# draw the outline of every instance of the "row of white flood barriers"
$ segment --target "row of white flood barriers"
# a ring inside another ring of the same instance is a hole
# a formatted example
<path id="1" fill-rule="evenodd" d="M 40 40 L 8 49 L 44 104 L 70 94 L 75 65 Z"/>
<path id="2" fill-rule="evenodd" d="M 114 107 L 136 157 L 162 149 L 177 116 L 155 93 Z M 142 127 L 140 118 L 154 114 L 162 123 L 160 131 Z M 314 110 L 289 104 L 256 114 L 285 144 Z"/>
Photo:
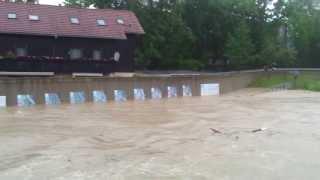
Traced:
<path id="1" fill-rule="evenodd" d="M 220 84 L 200 84 L 201 92 L 201 96 L 211 96 L 220 94 Z M 37 104 L 32 95 L 28 94 L 17 94 L 17 105 L 20 107 L 26 107 L 33 106 Z M 69 93 L 70 103 L 73 104 L 81 104 L 86 102 L 86 96 L 84 91 L 72 91 Z M 58 93 L 44 93 L 45 105 L 57 105 L 62 104 Z M 93 90 L 92 93 L 93 103 L 106 103 L 108 100 L 107 96 L 105 92 L 100 90 Z M 114 101 L 118 102 L 122 102 L 127 101 L 127 95 L 126 91 L 122 90 L 114 90 Z M 133 89 L 133 94 L 134 100 L 141 101 L 146 100 L 146 95 L 144 89 L 138 88 Z M 162 99 L 163 95 L 160 88 L 153 87 L 150 91 L 151 91 L 151 99 Z M 167 86 L 167 98 L 173 98 L 178 96 L 177 87 L 173 86 Z M 187 97 L 193 95 L 191 86 L 187 85 L 182 85 L 182 96 Z M 0 107 L 7 107 L 6 96 L 0 96 Z"/>

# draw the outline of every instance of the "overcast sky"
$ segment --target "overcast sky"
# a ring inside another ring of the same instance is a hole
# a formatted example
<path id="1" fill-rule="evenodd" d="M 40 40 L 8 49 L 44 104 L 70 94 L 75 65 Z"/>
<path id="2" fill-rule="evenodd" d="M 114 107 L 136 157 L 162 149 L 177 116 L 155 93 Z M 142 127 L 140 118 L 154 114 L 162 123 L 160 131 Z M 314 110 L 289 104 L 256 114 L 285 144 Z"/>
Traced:
<path id="1" fill-rule="evenodd" d="M 64 0 L 40 0 L 40 4 L 45 4 L 54 5 L 63 4 Z"/>

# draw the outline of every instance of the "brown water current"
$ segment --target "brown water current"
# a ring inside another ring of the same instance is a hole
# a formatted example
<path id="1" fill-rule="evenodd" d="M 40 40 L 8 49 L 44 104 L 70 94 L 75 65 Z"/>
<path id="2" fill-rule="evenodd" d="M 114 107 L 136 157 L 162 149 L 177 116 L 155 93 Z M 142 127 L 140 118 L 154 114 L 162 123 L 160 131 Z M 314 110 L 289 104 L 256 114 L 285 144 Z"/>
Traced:
<path id="1" fill-rule="evenodd" d="M 320 93 L 315 93 L 303 91 L 290 91 L 272 92 L 256 89 L 247 89 L 217 97 L 201 97 L 183 98 L 155 101 L 136 102 L 132 101 L 121 103 L 110 102 L 106 104 L 65 105 L 54 107 L 37 106 L 30 108 L 9 108 L 0 110 L 0 180 L 217 180 L 281 180 L 285 179 L 296 180 L 306 179 L 311 180 L 319 180 L 320 160 Z M 220 131 L 222 133 L 214 133 L 210 128 Z M 253 133 L 257 129 L 264 130 Z"/>

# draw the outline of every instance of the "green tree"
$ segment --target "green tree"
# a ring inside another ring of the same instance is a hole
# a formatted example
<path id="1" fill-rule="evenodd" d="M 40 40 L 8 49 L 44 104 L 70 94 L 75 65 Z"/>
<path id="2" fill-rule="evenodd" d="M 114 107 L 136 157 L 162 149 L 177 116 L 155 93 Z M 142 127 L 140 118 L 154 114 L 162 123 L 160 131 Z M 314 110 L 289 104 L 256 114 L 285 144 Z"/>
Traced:
<path id="1" fill-rule="evenodd" d="M 89 7 L 91 5 L 91 1 L 89 0 L 65 0 L 64 4 L 67 6 L 74 7 Z"/>
<path id="2" fill-rule="evenodd" d="M 226 54 L 228 57 L 231 65 L 235 68 L 239 69 L 243 68 L 247 68 L 255 65 L 256 58 L 254 54 L 254 45 L 250 36 L 250 31 L 248 26 L 246 22 L 242 21 L 243 22 L 240 22 L 237 29 L 231 34 L 230 34 L 226 44 Z"/>
<path id="3" fill-rule="evenodd" d="M 320 56 L 320 14 L 320 10 L 316 7 L 319 7 L 319 1 L 311 0 L 303 0 L 299 1 L 295 0 L 291 0 L 287 8 L 287 12 L 288 22 L 290 29 L 289 30 L 293 46 L 296 48 L 298 55 L 298 65 L 306 67 L 320 67 L 320 61 L 318 60 Z"/>
<path id="4" fill-rule="evenodd" d="M 189 59 L 188 63 L 188 67 L 192 58 L 192 49 L 194 38 L 192 32 L 185 25 L 180 15 L 176 13 L 172 12 L 164 11 L 159 8 L 144 8 L 137 13 L 144 28 L 147 33 L 143 38 L 142 47 L 138 51 L 138 63 L 141 67 L 145 67 L 149 69 L 184 69 L 184 64 L 182 60 Z M 199 63 L 194 62 L 195 65 Z"/>

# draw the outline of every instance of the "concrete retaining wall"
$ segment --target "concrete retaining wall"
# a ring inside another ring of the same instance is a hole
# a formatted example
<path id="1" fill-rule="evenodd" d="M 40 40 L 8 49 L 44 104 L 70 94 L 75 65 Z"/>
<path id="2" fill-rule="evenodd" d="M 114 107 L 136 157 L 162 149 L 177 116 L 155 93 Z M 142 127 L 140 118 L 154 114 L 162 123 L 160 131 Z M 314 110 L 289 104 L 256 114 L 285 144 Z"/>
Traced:
<path id="1" fill-rule="evenodd" d="M 178 88 L 178 96 L 182 96 L 182 85 L 187 85 L 191 86 L 193 96 L 200 96 L 200 84 L 211 83 L 220 83 L 220 93 L 226 93 L 246 87 L 257 77 L 266 74 L 262 71 L 249 71 L 245 72 L 239 72 L 195 75 L 144 75 L 132 77 L 88 77 L 74 78 L 67 76 L 45 77 L 0 77 L 0 96 L 6 96 L 7 100 L 7 106 L 13 106 L 17 105 L 17 94 L 29 94 L 33 96 L 37 104 L 45 104 L 44 93 L 57 93 L 63 103 L 70 103 L 69 93 L 72 91 L 84 91 L 86 96 L 86 101 L 92 102 L 92 91 L 97 90 L 101 90 L 105 92 L 110 100 L 114 99 L 114 90 L 125 90 L 128 96 L 128 99 L 133 99 L 133 88 L 140 88 L 144 89 L 147 98 L 148 100 L 151 96 L 150 88 L 155 87 L 160 88 L 163 94 L 163 97 L 167 97 L 167 86 L 174 86 Z"/>

